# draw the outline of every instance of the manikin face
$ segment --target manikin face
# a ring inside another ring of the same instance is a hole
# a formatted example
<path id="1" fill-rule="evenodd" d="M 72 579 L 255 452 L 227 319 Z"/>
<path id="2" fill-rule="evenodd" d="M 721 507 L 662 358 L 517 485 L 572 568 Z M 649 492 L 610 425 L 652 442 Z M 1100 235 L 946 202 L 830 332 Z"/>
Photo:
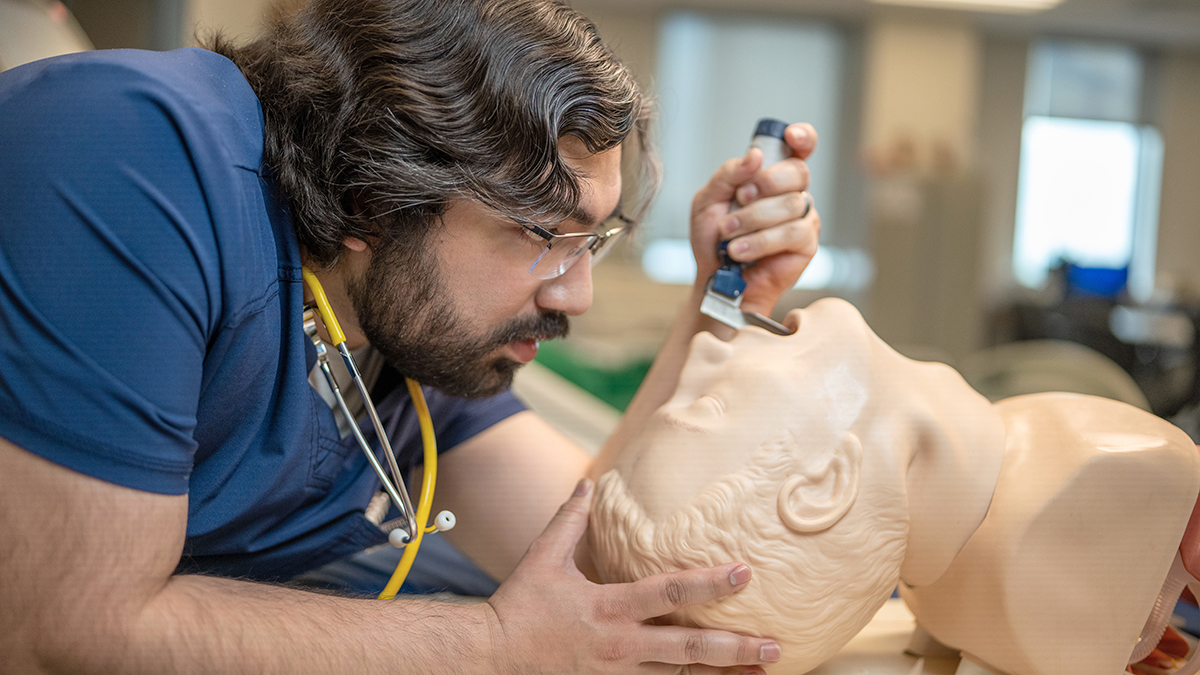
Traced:
<path id="1" fill-rule="evenodd" d="M 788 428 L 801 445 L 814 451 L 836 445 L 863 413 L 872 378 L 895 379 L 894 373 L 925 365 L 909 361 L 882 345 L 849 305 L 826 303 L 789 315 L 788 321 L 801 323 L 796 333 L 788 337 L 775 336 L 758 329 L 744 329 L 728 344 L 704 332 L 696 337 L 674 396 L 656 412 L 643 433 L 622 455 L 618 467 L 649 517 L 658 520 L 680 509 L 710 483 L 745 466 L 753 454 Z"/>
<path id="2" fill-rule="evenodd" d="M 783 645 L 783 659 L 768 671 L 801 674 L 829 657 L 866 624 L 902 578 L 920 581 L 940 574 L 984 517 L 1004 449 L 1004 427 L 993 407 L 946 365 L 914 362 L 897 354 L 872 333 L 854 307 L 840 300 L 823 300 L 788 316 L 797 333 L 783 338 L 755 328 L 742 329 L 728 344 L 702 333 L 695 338 L 676 391 L 623 452 L 614 470 L 599 479 L 589 535 L 598 568 L 606 581 L 630 581 L 661 572 L 744 560 L 756 571 L 750 586 L 733 596 L 678 612 L 675 621 L 773 637 Z"/>
<path id="3" fill-rule="evenodd" d="M 516 369 L 536 356 L 539 341 L 566 335 L 569 316 L 581 315 L 592 303 L 590 259 L 587 254 L 559 278 L 538 280 L 527 271 L 545 243 L 532 241 L 523 228 L 475 202 L 464 200 L 453 203 L 421 252 L 380 251 L 364 274 L 350 285 L 349 292 L 364 335 L 404 374 L 452 395 L 472 397 L 495 394 L 509 386 Z M 617 206 L 621 193 L 620 148 L 589 155 L 575 138 L 566 138 L 561 145 L 565 161 L 583 177 L 580 218 L 563 223 L 559 231 L 593 231 Z"/>
<path id="4" fill-rule="evenodd" d="M 649 518 L 659 521 L 689 504 L 705 487 L 745 466 L 766 443 L 778 443 L 784 434 L 797 461 L 816 463 L 818 473 L 829 452 L 850 437 L 862 447 L 862 472 L 854 481 L 906 488 L 912 541 L 916 542 L 905 561 L 904 580 L 913 584 L 929 583 L 941 573 L 985 514 L 1003 454 L 1004 428 L 996 410 L 945 364 L 916 362 L 900 355 L 875 336 L 856 309 L 844 301 L 828 299 L 789 314 L 788 321 L 799 326 L 794 335 L 782 337 L 747 327 L 727 344 L 703 333 L 695 339 L 674 397 L 658 411 L 620 457 L 617 468 Z"/>

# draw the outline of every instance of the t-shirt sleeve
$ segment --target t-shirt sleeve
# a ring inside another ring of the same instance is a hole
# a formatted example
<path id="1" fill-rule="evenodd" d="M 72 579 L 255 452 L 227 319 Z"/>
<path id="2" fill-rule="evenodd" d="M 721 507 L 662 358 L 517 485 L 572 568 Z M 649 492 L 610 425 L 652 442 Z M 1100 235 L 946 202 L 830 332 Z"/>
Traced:
<path id="1" fill-rule="evenodd" d="M 0 270 L 0 437 L 67 468 L 127 487 L 167 494 L 185 494 L 196 444 L 193 437 L 206 348 L 216 321 L 220 295 L 209 206 L 176 110 L 180 105 L 153 79 L 115 64 L 91 63 L 21 72 L 22 81 L 0 83 Z"/>

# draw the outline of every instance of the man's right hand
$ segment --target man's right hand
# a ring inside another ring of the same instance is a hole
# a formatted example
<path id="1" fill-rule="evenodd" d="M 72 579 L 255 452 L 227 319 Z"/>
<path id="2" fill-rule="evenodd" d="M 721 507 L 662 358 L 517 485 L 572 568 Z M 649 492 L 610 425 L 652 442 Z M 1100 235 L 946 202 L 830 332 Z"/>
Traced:
<path id="1" fill-rule="evenodd" d="M 772 640 L 742 636 L 730 632 L 653 624 L 652 620 L 683 607 L 715 600 L 744 588 L 750 578 L 750 567 L 740 563 L 655 575 L 632 583 L 604 585 L 591 584 L 576 567 L 573 553 L 588 524 L 592 483 L 584 480 L 529 549 L 519 565 L 488 602 L 491 608 L 492 644 L 497 672 L 506 675 L 519 673 L 652 674 L 763 673 L 759 665 L 779 660 L 779 646 Z"/>

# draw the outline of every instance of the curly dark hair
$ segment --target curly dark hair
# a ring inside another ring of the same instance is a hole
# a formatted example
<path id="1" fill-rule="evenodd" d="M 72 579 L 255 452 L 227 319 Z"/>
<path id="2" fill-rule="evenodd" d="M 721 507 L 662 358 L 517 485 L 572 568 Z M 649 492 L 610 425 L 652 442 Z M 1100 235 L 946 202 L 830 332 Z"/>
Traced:
<path id="1" fill-rule="evenodd" d="M 296 231 L 311 264 L 333 266 L 346 237 L 399 243 L 422 241 L 453 198 L 472 198 L 510 218 L 546 224 L 565 221 L 581 199 L 580 179 L 559 156 L 559 139 L 575 135 L 591 153 L 614 148 L 632 137 L 639 196 L 631 206 L 631 216 L 643 213 L 658 184 L 658 161 L 648 138 L 650 107 L 632 76 L 602 41 L 591 22 L 558 0 L 316 0 L 294 11 L 281 13 L 258 41 L 237 47 L 217 36 L 209 46 L 238 65 L 261 101 L 266 124 L 265 159 L 291 203 Z"/>

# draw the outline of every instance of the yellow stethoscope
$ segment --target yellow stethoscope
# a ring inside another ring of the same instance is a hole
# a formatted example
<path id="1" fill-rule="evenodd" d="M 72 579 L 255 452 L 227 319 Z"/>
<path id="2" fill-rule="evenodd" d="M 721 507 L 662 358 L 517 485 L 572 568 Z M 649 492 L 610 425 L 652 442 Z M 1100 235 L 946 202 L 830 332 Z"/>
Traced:
<path id="1" fill-rule="evenodd" d="M 308 268 L 302 268 L 303 279 L 313 294 L 315 301 L 304 306 L 304 329 L 316 348 L 318 363 L 352 432 L 393 503 L 401 513 L 400 526 L 389 534 L 389 540 L 394 546 L 406 548 L 397 567 L 378 599 L 390 600 L 395 596 L 410 571 L 424 534 L 452 529 L 454 516 L 446 511 L 439 513 L 435 526 L 422 525 L 428 523 L 437 474 L 437 456 L 436 441 L 429 410 L 419 384 L 406 377 L 405 382 L 417 412 L 424 450 L 424 472 L 418 507 L 415 513 L 389 441 L 342 331 L 320 282 Z M 325 345 L 317 333 L 316 320 L 318 316 L 342 358 L 360 394 L 384 451 L 391 475 L 390 479 L 354 420 L 330 368 Z"/>

